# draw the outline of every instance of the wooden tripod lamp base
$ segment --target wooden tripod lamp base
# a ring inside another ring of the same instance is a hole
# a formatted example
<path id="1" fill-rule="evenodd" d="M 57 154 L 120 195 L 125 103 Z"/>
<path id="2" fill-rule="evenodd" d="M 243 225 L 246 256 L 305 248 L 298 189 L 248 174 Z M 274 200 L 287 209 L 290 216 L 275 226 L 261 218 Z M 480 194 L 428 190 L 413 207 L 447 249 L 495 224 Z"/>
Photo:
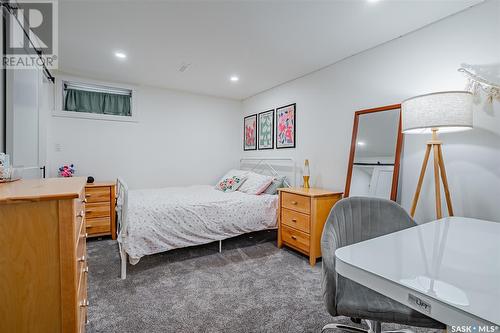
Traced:
<path id="1" fill-rule="evenodd" d="M 434 178 L 436 202 L 436 211 L 437 219 L 442 219 L 442 212 L 440 180 L 441 179 L 443 183 L 444 190 L 449 216 L 453 216 L 454 215 L 445 167 L 442 150 L 442 141 L 439 140 L 437 134 L 438 130 L 434 128 L 432 131 L 432 139 L 427 142 L 427 146 L 421 170 L 415 194 L 411 206 L 410 215 L 414 217 L 422 186 L 426 171 L 431 151 L 433 151 L 434 159 Z"/>
<path id="2" fill-rule="evenodd" d="M 442 151 L 442 143 L 438 138 L 437 133 L 439 128 L 444 132 L 460 131 L 473 128 L 473 118 L 472 107 L 473 97 L 471 93 L 467 91 L 445 91 L 422 95 L 410 98 L 402 102 L 402 128 L 403 132 L 408 134 L 415 133 L 429 133 L 430 129 L 432 133 L 432 139 L 428 141 L 424 159 L 419 178 L 417 187 L 410 210 L 410 215 L 414 217 L 431 151 L 433 151 L 434 159 L 434 177 L 436 210 L 437 219 L 442 219 L 442 209 L 440 180 L 442 180 L 449 216 L 454 215 Z"/>

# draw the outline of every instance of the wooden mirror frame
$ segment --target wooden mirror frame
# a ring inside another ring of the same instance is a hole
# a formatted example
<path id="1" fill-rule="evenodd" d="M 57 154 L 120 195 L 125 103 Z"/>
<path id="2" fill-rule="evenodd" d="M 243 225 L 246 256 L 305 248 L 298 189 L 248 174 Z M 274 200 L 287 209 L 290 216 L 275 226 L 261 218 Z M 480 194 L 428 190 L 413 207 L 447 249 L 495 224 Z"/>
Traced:
<path id="1" fill-rule="evenodd" d="M 396 201 L 397 197 L 400 165 L 400 160 L 402 148 L 403 140 L 401 113 L 401 104 L 396 104 L 375 108 L 357 111 L 355 113 L 352 135 L 349 159 L 348 168 L 344 197 L 349 197 L 353 168 L 356 146 L 357 135 L 358 133 L 359 116 L 365 114 L 386 111 L 399 109 L 400 114 L 399 117 L 398 133 L 396 146 L 394 166 L 393 176 L 391 190 L 390 200 Z"/>

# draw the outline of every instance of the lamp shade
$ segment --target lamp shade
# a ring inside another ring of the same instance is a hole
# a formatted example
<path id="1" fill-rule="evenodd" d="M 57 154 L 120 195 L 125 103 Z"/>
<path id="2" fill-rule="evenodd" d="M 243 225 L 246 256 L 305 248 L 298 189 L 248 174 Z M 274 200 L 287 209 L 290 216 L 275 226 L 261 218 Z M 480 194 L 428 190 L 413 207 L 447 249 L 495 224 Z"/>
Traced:
<path id="1" fill-rule="evenodd" d="M 473 97 L 471 93 L 466 91 L 449 91 L 434 93 L 418 96 L 405 100 L 402 104 L 402 129 L 404 133 L 430 133 L 432 129 L 439 129 L 440 132 L 449 132 L 463 130 L 472 128 L 473 124 L 472 103 Z"/>

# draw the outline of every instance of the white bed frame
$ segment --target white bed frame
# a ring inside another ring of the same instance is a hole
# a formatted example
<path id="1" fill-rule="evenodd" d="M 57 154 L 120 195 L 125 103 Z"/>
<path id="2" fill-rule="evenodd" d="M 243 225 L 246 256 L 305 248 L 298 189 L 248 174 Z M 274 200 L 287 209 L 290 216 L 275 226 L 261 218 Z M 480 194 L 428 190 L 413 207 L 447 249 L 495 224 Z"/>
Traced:
<path id="1" fill-rule="evenodd" d="M 290 158 L 242 158 L 240 161 L 240 169 L 252 171 L 276 177 L 281 176 L 286 176 L 285 183 L 286 187 L 294 186 L 296 182 L 296 167 L 294 159 Z M 117 180 L 117 200 L 116 204 L 117 220 L 117 228 L 118 240 L 121 263 L 121 279 L 126 279 L 126 272 L 128 255 L 124 249 L 122 243 L 126 240 L 127 234 L 127 218 L 128 196 L 128 186 L 120 176 Z M 218 240 L 219 246 L 219 252 L 222 252 L 222 239 Z"/>

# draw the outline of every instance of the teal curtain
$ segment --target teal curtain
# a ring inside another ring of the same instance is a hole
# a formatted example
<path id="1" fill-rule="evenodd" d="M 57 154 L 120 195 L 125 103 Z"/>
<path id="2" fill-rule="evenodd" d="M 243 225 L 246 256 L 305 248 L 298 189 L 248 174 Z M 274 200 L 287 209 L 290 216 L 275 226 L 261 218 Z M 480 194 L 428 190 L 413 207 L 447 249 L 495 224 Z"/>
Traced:
<path id="1" fill-rule="evenodd" d="M 131 100 L 131 95 L 124 95 L 99 92 L 95 92 L 73 89 L 67 89 L 66 92 L 64 104 L 64 110 L 67 111 L 81 112 L 112 115 L 127 116 L 131 116 L 131 108 L 130 104 Z"/>

